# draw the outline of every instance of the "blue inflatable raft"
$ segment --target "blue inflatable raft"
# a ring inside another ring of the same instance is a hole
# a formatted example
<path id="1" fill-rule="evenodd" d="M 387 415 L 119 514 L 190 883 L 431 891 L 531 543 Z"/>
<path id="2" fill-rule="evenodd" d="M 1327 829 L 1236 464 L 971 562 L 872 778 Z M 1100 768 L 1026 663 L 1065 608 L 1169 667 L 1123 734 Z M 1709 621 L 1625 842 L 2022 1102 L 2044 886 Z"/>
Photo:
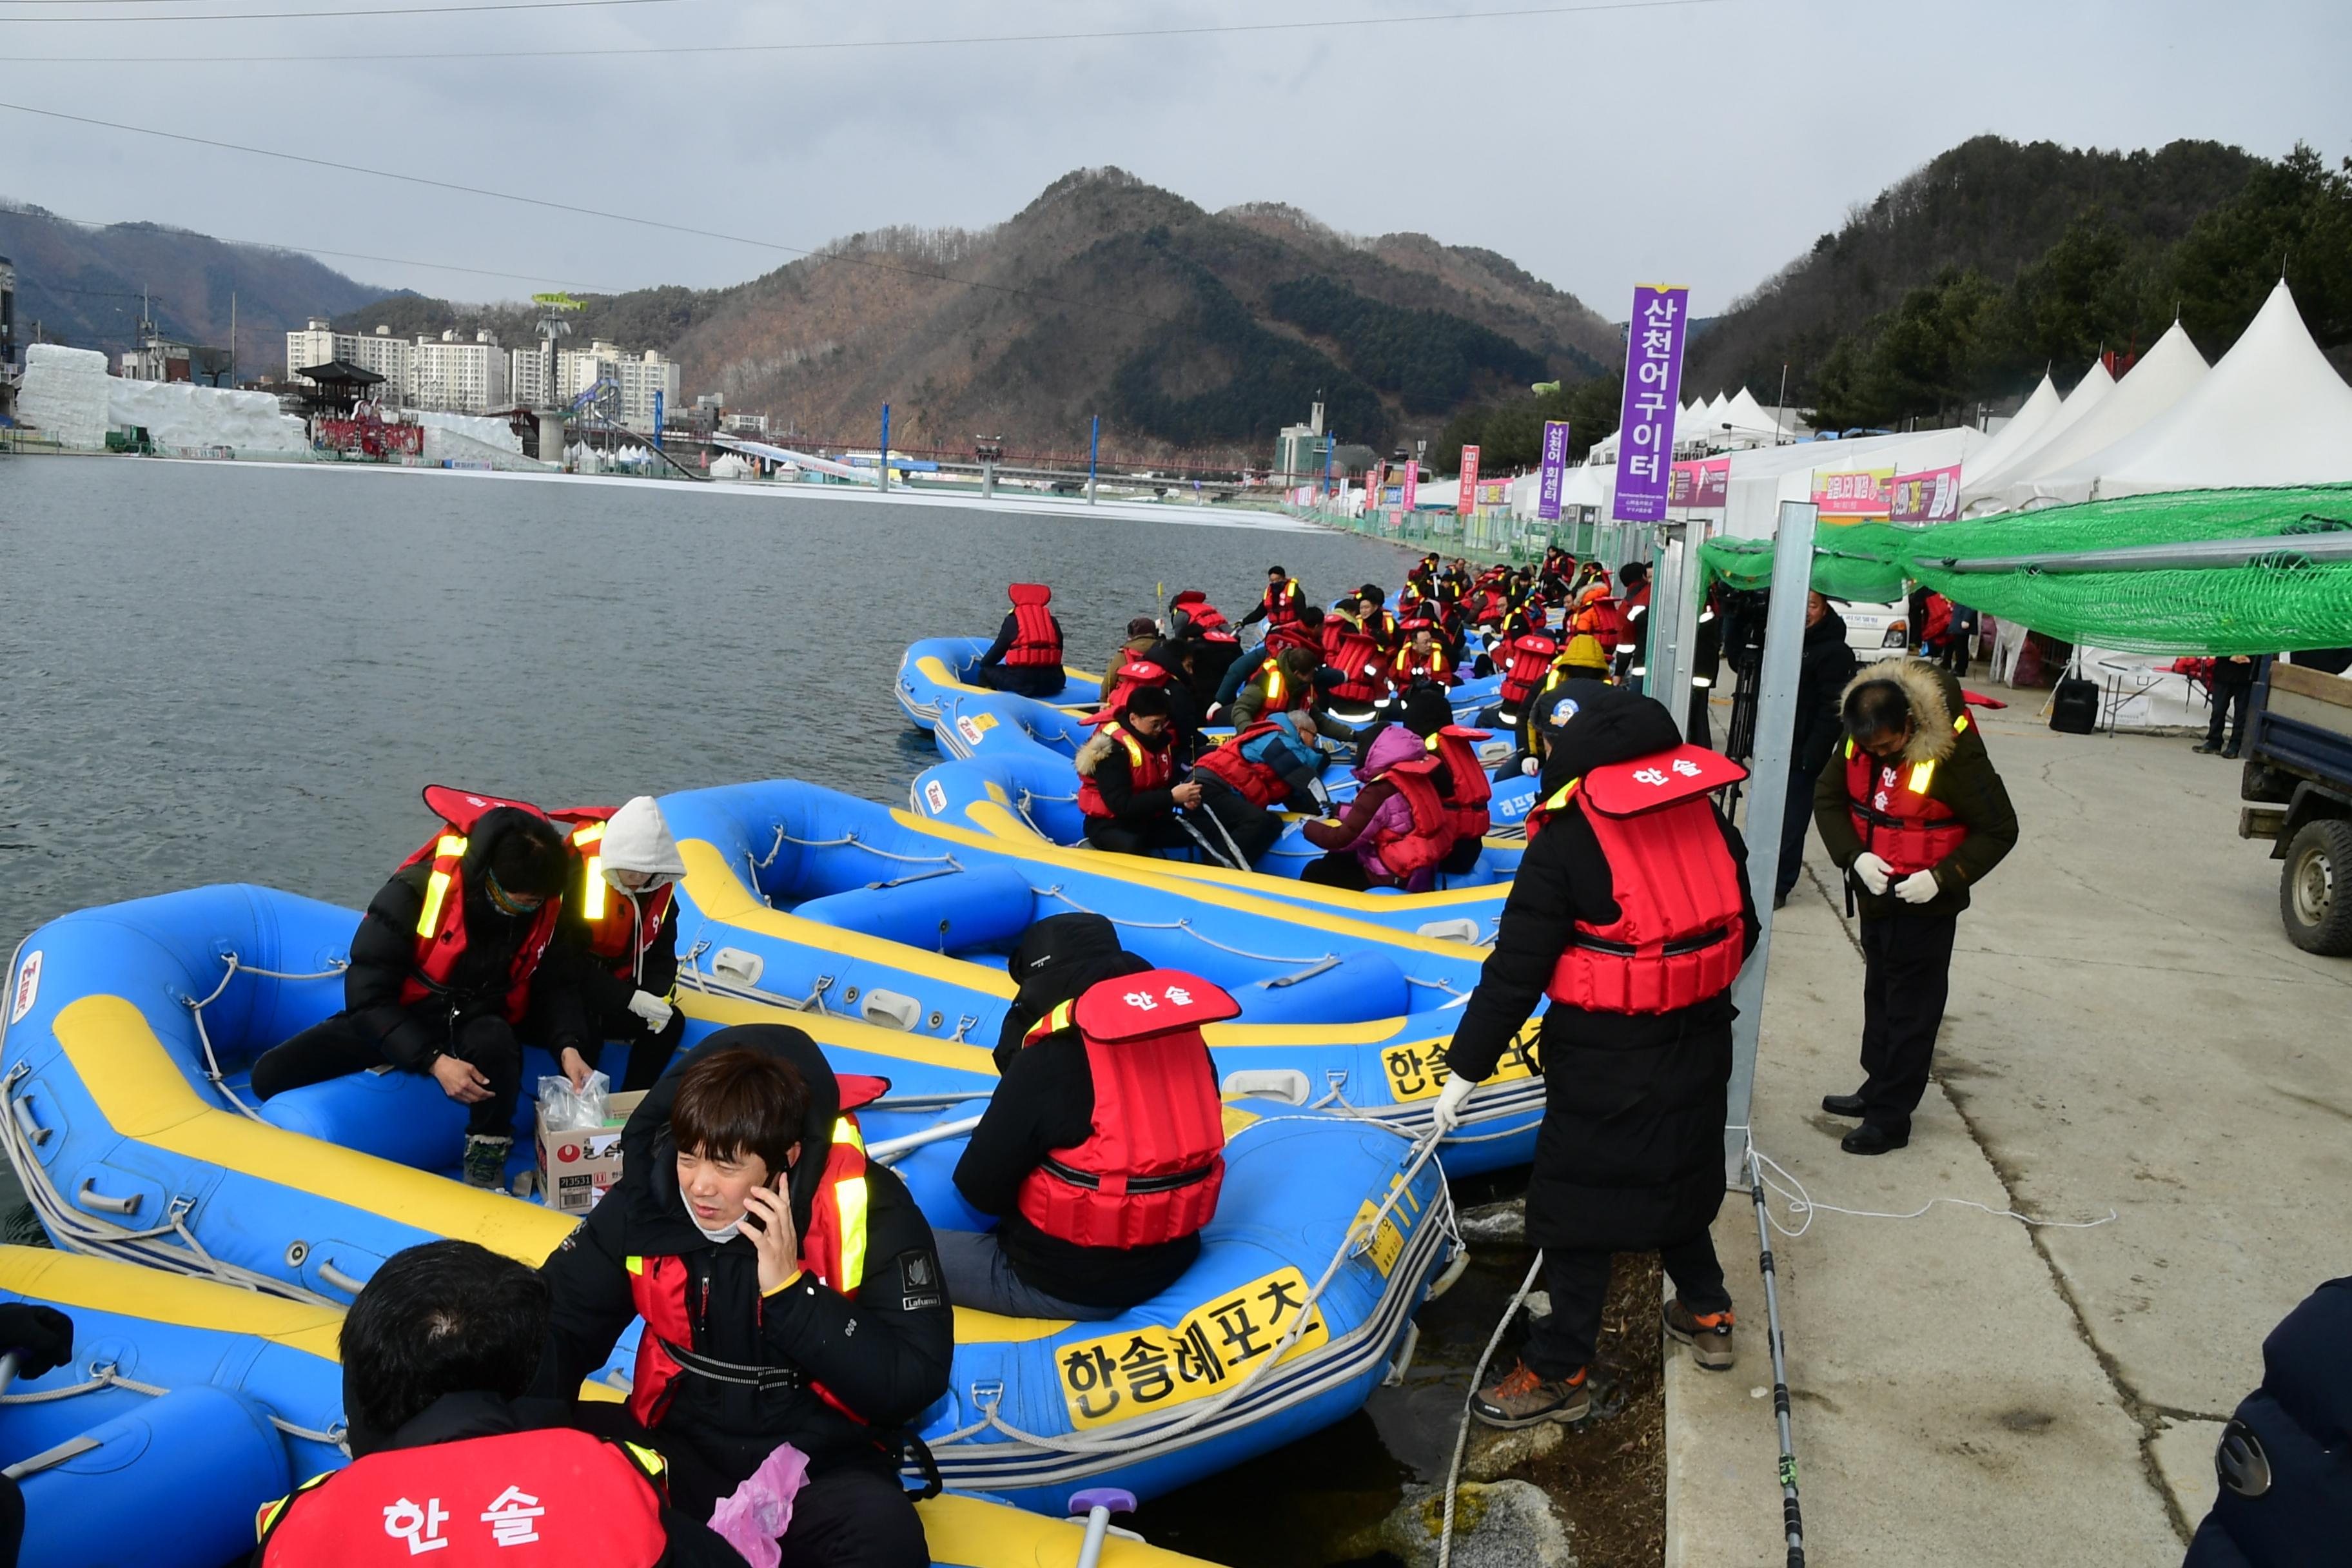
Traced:
<path id="1" fill-rule="evenodd" d="M 912 724 L 930 731 L 939 720 L 943 701 L 949 697 L 989 692 L 993 689 L 971 681 L 978 660 L 990 646 L 989 638 L 941 637 L 919 640 L 905 650 L 895 679 L 894 695 Z M 1065 667 L 1066 686 L 1054 700 L 1089 711 L 1098 703 L 1101 694 L 1097 676 Z"/>
<path id="2" fill-rule="evenodd" d="M 464 1112 L 426 1077 L 395 1072 L 357 1074 L 250 1104 L 245 1077 L 260 1052 L 341 1006 L 340 968 L 357 915 L 268 889 L 205 888 L 66 916 L 36 931 L 11 968 L 11 1019 L 0 1039 L 1 1142 L 56 1246 L 335 1308 L 348 1303 L 387 1256 L 436 1236 L 460 1237 L 536 1264 L 573 1223 L 548 1208 L 448 1180 L 461 1155 Z M 948 1483 L 1056 1512 L 1074 1489 L 1111 1484 L 1148 1497 L 1224 1468 L 1348 1415 L 1409 1348 L 1410 1318 L 1453 1253 L 1450 1209 L 1438 1165 L 1381 1121 L 1257 1100 L 1230 1108 L 1225 1193 L 1197 1265 L 1163 1296 L 1108 1322 L 1073 1325 L 960 1310 L 952 1391 L 919 1423 Z M 894 1079 L 900 1091 L 859 1114 L 871 1151 L 897 1165 L 924 1211 L 941 1227 L 982 1228 L 949 1180 L 961 1145 L 951 1127 L 993 1083 L 987 1051 L 828 1017 L 805 1021 L 838 1069 Z M 689 1001 L 689 1045 L 726 1024 L 781 1020 L 772 1006 L 698 994 Z M 1150 1366 L 1179 1344 L 1215 1352 L 1163 1387 Z M 634 1329 L 595 1380 L 626 1388 Z"/>
<path id="3" fill-rule="evenodd" d="M 341 1311 L 122 1264 L 37 1248 L 0 1247 L 0 1299 L 51 1305 L 74 1321 L 75 1359 L 38 1378 L 18 1380 L 0 1414 L 0 1460 L 18 1478 L 26 1506 L 24 1568 L 218 1568 L 252 1552 L 257 1512 L 306 1479 L 345 1465 L 338 1339 Z M 1028 1568 L 1038 1563 L 1074 1560 L 1082 1528 L 968 1493 L 950 1492 L 918 1505 L 935 1568 Z M 1105 1568 L 1206 1568 L 1197 1560 L 1113 1537 L 1101 1558 Z"/>

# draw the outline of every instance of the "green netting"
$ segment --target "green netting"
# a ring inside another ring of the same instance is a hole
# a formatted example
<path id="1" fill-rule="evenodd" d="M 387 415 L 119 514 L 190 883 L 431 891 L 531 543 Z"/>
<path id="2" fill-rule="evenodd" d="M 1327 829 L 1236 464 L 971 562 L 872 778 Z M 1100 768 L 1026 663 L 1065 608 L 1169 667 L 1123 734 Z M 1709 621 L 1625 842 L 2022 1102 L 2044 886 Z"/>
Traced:
<path id="1" fill-rule="evenodd" d="M 1812 586 L 1834 596 L 1879 601 L 1897 597 L 1906 577 L 1999 618 L 2074 642 L 2152 653 L 2251 654 L 2352 645 L 2352 561 L 2314 561 L 2294 548 L 2301 537 L 2352 533 L 2352 485 L 2167 493 L 1963 521 L 1918 529 L 1877 525 L 1824 528 L 1818 537 Z M 2229 564 L 2086 571 L 2053 570 L 2050 559 L 2099 551 L 2273 538 L 2281 547 L 2256 558 Z M 1701 549 L 1711 572 L 1736 587 L 1765 587 L 1770 577 L 1770 542 L 1713 541 Z M 2014 557 L 2041 558 L 1991 573 L 1954 570 L 1958 563 Z"/>

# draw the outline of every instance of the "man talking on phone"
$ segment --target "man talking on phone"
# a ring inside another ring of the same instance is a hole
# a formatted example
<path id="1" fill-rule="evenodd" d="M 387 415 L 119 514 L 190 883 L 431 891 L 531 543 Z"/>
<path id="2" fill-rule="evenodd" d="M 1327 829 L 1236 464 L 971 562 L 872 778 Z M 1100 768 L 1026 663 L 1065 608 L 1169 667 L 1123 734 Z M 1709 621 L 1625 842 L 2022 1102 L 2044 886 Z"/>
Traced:
<path id="1" fill-rule="evenodd" d="M 541 1268 L 552 1293 L 549 1340 L 533 1393 L 568 1399 L 605 1359 L 633 1316 L 645 1320 L 626 1405 L 583 1402 L 576 1417 L 600 1435 L 654 1444 L 670 1459 L 673 1501 L 702 1519 L 787 1442 L 808 1458 L 807 1476 L 780 1542 L 783 1567 L 923 1568 L 931 1559 L 898 1475 L 906 1426 L 946 1391 L 954 1345 L 952 1320 L 929 1224 L 892 1171 L 866 1162 L 853 1112 L 886 1089 L 879 1079 L 837 1079 L 808 1035 L 790 1026 L 755 1024 L 719 1030 L 648 1090 L 623 1131 L 624 1176 Z"/>

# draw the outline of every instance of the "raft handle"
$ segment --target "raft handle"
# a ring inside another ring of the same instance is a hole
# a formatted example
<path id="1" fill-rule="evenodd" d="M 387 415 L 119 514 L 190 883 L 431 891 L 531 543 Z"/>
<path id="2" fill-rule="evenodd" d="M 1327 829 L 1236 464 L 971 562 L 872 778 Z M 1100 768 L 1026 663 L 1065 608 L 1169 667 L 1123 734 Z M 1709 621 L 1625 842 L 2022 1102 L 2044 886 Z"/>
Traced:
<path id="1" fill-rule="evenodd" d="M 1337 956 L 1328 955 L 1317 963 L 1297 972 L 1276 976 L 1256 983 L 1261 988 L 1271 989 L 1285 988 L 1315 977 L 1339 966 L 1341 962 Z"/>
<path id="2" fill-rule="evenodd" d="M 363 1289 L 364 1281 L 354 1279 L 338 1268 L 331 1258 L 319 1264 L 318 1273 L 320 1279 L 329 1286 L 356 1298 Z"/>
<path id="3" fill-rule="evenodd" d="M 40 1125 L 31 1105 L 29 1095 L 21 1095 L 12 1100 L 12 1111 L 18 1125 L 26 1138 L 37 1148 L 46 1143 L 51 1134 L 51 1130 Z"/>
<path id="4" fill-rule="evenodd" d="M 111 1196 L 93 1192 L 95 1177 L 86 1177 L 76 1194 L 76 1201 L 80 1206 L 96 1211 L 128 1215 L 137 1212 L 142 1203 L 142 1194 L 135 1192 L 121 1196 Z"/>
<path id="5" fill-rule="evenodd" d="M 1402 1385 L 1414 1358 L 1421 1332 L 1418 1321 L 1408 1321 L 1406 1336 L 1400 1349 L 1382 1379 L 1381 1387 L 1394 1387 Z"/>
<path id="6" fill-rule="evenodd" d="M 16 1481 L 50 1468 L 100 1447 L 100 1440 L 87 1434 L 83 1434 L 0 1469 L 0 1475 Z"/>

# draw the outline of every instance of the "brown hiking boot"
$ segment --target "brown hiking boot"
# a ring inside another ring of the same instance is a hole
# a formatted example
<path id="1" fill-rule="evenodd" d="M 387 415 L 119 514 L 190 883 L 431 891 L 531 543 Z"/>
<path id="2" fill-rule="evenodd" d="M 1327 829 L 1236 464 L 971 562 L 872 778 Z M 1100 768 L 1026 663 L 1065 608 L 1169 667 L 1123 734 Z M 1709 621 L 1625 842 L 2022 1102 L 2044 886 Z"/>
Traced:
<path id="1" fill-rule="evenodd" d="M 1546 1380 L 1521 1363 L 1494 1385 L 1481 1392 L 1471 1402 L 1471 1413 L 1485 1425 L 1506 1429 L 1525 1428 L 1549 1421 L 1567 1423 L 1583 1418 L 1591 1408 L 1585 1368 L 1566 1379 Z"/>
<path id="2" fill-rule="evenodd" d="M 1676 1298 L 1666 1305 L 1664 1315 L 1664 1327 L 1670 1337 L 1692 1347 L 1694 1362 L 1704 1370 L 1727 1371 L 1736 1365 L 1737 1354 L 1734 1340 L 1735 1316 L 1729 1309 L 1706 1315 L 1694 1314 Z"/>

